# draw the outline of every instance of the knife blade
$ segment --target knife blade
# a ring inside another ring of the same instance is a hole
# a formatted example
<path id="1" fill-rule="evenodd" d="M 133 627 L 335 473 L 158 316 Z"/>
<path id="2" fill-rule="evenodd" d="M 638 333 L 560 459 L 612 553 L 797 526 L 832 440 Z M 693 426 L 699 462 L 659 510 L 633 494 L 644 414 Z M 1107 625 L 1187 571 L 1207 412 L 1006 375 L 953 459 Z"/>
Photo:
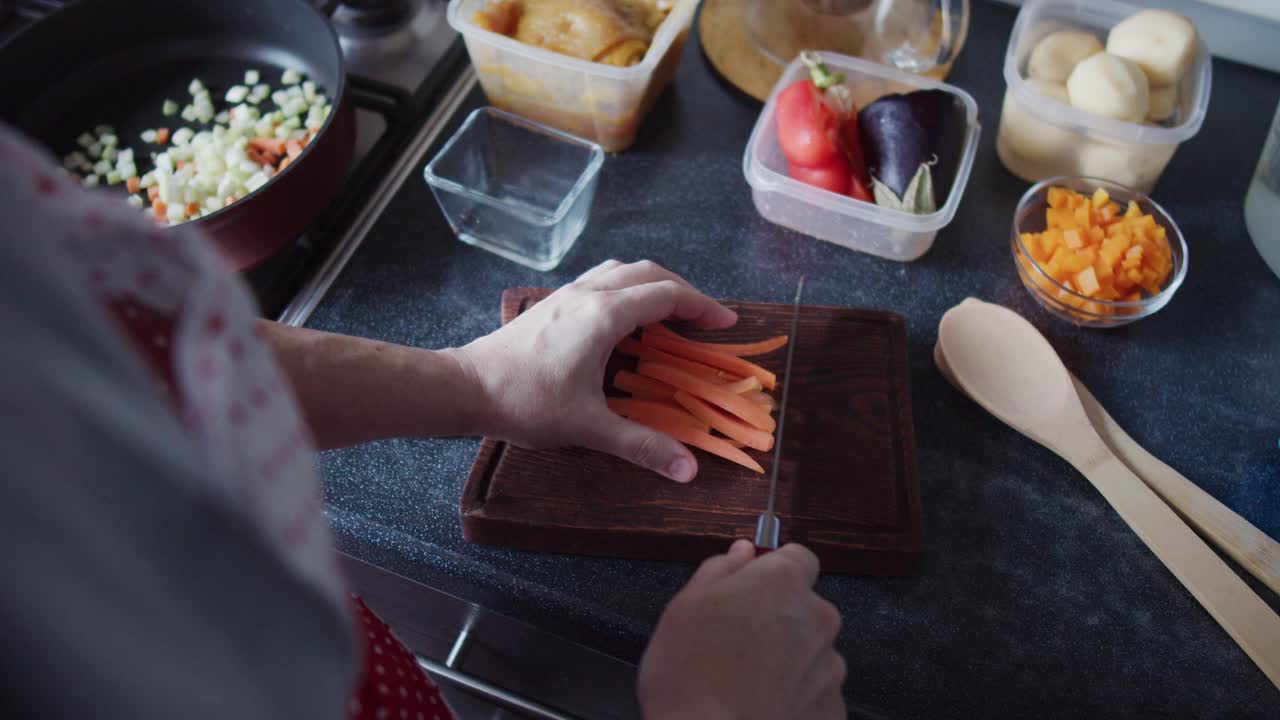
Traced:
<path id="1" fill-rule="evenodd" d="M 792 309 L 791 325 L 782 381 L 782 393 L 779 408 L 773 456 L 770 474 L 770 486 L 766 510 L 758 517 L 754 539 L 757 555 L 779 548 L 780 524 L 774 511 L 778 479 L 780 471 L 784 433 L 793 359 L 797 338 L 799 311 L 806 278 L 802 275 L 798 283 Z"/>

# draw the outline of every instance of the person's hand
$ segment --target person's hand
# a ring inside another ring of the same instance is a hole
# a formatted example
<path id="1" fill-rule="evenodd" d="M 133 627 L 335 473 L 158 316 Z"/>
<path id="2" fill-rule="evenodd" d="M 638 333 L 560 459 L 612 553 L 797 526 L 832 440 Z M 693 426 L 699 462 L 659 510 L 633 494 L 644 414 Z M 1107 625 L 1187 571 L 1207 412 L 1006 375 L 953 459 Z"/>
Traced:
<path id="1" fill-rule="evenodd" d="M 526 447 L 536 448 L 575 445 L 607 452 L 684 483 L 696 475 L 696 460 L 686 447 L 670 437 L 620 417 L 607 408 L 603 391 L 605 365 L 616 344 L 637 327 L 675 317 L 712 330 L 735 324 L 736 314 L 700 293 L 681 278 L 649 261 L 625 264 L 610 259 L 543 300 L 500 329 L 463 347 L 458 355 L 481 391 L 481 427 L 486 434 Z"/>
<path id="2" fill-rule="evenodd" d="M 639 668 L 638 695 L 645 720 L 721 719 L 759 719 L 830 720 L 847 717 L 841 690 L 846 674 L 846 663 L 833 647 L 841 620 L 837 609 L 813 591 L 819 568 L 817 557 L 801 546 L 790 544 L 756 559 L 751 543 L 740 539 L 724 554 L 707 559 L 665 610 Z"/>

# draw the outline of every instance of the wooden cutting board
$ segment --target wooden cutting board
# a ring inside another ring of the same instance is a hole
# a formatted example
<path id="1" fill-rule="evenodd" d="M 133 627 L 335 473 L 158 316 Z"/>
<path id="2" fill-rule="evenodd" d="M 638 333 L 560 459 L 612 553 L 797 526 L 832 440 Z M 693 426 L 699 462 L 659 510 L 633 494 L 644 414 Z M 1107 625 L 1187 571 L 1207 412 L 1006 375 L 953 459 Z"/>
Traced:
<path id="1" fill-rule="evenodd" d="M 925 548 L 908 378 L 907 345 L 903 319 L 894 313 L 804 305 L 800 314 L 777 500 L 783 542 L 801 542 L 819 555 L 825 572 L 888 575 L 906 574 L 915 568 Z M 752 537 L 756 519 L 767 503 L 768 478 L 695 449 L 700 471 L 692 484 L 680 485 L 614 457 L 582 449 L 527 450 L 485 438 L 464 488 L 461 506 L 463 533 L 468 541 L 526 550 L 643 559 L 696 561 L 725 550 L 734 539 Z M 728 302 L 741 316 L 736 327 L 711 334 L 680 328 L 689 337 L 722 342 L 750 341 L 789 332 L 791 307 L 779 304 Z M 544 289 L 517 288 L 503 293 L 502 318 L 505 324 L 550 292 Z M 781 375 L 785 350 L 753 359 Z M 768 471 L 772 455 L 748 450 Z M 606 378 L 627 360 L 614 358 Z"/>

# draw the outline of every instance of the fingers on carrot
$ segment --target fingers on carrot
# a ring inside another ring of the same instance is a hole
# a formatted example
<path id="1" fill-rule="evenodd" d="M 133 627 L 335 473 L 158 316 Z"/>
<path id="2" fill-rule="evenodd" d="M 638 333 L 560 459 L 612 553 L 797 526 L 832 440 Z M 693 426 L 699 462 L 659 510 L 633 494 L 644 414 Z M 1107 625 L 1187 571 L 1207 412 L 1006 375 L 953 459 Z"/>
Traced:
<path id="1" fill-rule="evenodd" d="M 645 401 L 636 401 L 631 406 L 619 406 L 616 399 L 611 399 L 610 408 L 615 412 L 636 422 L 668 435 L 680 442 L 720 457 L 762 474 L 764 470 L 755 460 L 726 440 L 712 436 L 708 432 L 694 428 L 682 419 L 656 412 L 652 408 L 638 409 L 636 405 Z M 691 420 L 696 420 L 683 411 L 654 403 L 650 405 L 684 415 Z"/>
<path id="2" fill-rule="evenodd" d="M 630 398 L 606 398 L 606 403 L 610 410 L 617 414 L 650 426 L 654 423 L 677 425 L 702 433 L 709 433 L 710 425 L 677 406 L 662 402 Z"/>
<path id="3" fill-rule="evenodd" d="M 776 375 L 762 367 L 740 357 L 706 349 L 688 341 L 668 337 L 658 334 L 646 332 L 642 337 L 642 344 L 678 357 L 729 372 L 739 377 L 757 377 L 765 389 L 773 389 L 776 385 Z"/>
<path id="4" fill-rule="evenodd" d="M 620 391 L 626 392 L 636 398 L 669 402 L 673 402 L 676 389 L 665 383 L 625 370 L 620 370 L 614 375 L 613 386 Z"/>
<path id="5" fill-rule="evenodd" d="M 753 449 L 767 452 L 773 448 L 774 438 L 772 434 L 759 430 L 736 418 L 725 413 L 706 402 L 683 391 L 677 391 L 674 397 L 676 402 L 693 416 L 728 437 Z"/>
<path id="6" fill-rule="evenodd" d="M 722 387 L 676 368 L 656 362 L 641 360 L 638 367 L 639 374 L 659 380 L 704 400 L 744 420 L 759 429 L 772 432 L 777 425 L 766 408 L 737 394 L 727 391 Z"/>
<path id="7" fill-rule="evenodd" d="M 658 322 L 645 327 L 645 333 L 651 333 L 655 335 L 681 341 L 701 348 L 710 351 L 741 357 L 752 357 L 767 354 L 785 346 L 789 338 L 785 335 L 774 336 L 761 341 L 749 343 L 711 343 L 696 341 L 685 338 Z"/>
<path id="8" fill-rule="evenodd" d="M 659 362 L 677 368 L 697 377 L 713 382 L 720 383 L 725 381 L 720 370 L 694 361 L 678 357 L 652 347 L 643 344 L 635 339 L 629 337 L 623 339 L 616 347 L 617 352 L 626 356 L 635 357 L 640 360 Z"/>

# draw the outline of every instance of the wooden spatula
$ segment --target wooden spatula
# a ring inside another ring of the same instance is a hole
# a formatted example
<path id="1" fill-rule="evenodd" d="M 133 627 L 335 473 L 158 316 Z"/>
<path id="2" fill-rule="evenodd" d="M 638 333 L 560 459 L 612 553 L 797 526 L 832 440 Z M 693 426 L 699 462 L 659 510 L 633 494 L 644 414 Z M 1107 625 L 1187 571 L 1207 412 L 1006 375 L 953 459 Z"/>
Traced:
<path id="1" fill-rule="evenodd" d="M 1114 455 L 1095 430 L 1068 373 L 1052 347 L 1029 322 L 1005 307 L 968 299 L 945 314 L 941 322 L 938 341 L 953 378 L 973 400 L 1007 424 L 1061 456 L 1086 476 L 1131 528 L 1274 683 L 1280 688 L 1280 618 L 1149 488 Z"/>

